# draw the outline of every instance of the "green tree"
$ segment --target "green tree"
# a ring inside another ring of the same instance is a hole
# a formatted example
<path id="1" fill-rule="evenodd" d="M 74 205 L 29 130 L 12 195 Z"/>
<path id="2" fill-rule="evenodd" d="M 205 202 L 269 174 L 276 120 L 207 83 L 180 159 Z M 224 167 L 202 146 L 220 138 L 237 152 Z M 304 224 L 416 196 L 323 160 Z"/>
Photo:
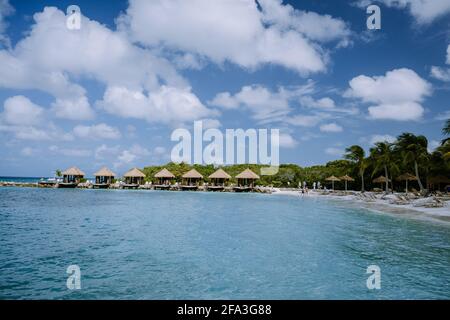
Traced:
<path id="1" fill-rule="evenodd" d="M 419 175 L 419 164 L 425 164 L 429 159 L 429 154 L 427 149 L 428 145 L 428 142 L 425 136 L 421 135 L 417 136 L 411 133 L 403 133 L 397 138 L 396 147 L 396 151 L 402 153 L 405 164 L 413 164 L 416 177 L 417 177 L 419 186 L 422 192 L 424 188 Z"/>
<path id="2" fill-rule="evenodd" d="M 365 157 L 365 152 L 363 148 L 357 145 L 353 145 L 353 146 L 346 148 L 346 152 L 344 156 L 347 159 L 353 162 L 356 166 L 358 170 L 358 173 L 361 178 L 361 192 L 364 192 L 364 173 L 368 165 L 367 160 Z"/>
<path id="3" fill-rule="evenodd" d="M 393 160 L 393 144 L 386 142 L 377 142 L 374 147 L 370 149 L 370 157 L 373 162 L 374 166 L 373 175 L 377 172 L 379 172 L 381 168 L 384 169 L 384 175 L 386 178 L 386 184 L 385 182 L 386 192 L 390 191 L 389 190 L 389 178 L 388 169 L 391 165 Z"/>
<path id="4" fill-rule="evenodd" d="M 62 175 L 62 173 L 60 169 L 56 169 L 55 172 L 56 177 L 61 177 Z"/>

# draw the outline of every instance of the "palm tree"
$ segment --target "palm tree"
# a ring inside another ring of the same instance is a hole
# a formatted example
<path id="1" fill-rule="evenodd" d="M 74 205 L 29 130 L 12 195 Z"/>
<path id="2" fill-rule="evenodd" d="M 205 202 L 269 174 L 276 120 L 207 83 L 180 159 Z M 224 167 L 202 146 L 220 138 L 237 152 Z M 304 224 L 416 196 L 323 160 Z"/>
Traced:
<path id="1" fill-rule="evenodd" d="M 393 144 L 385 141 L 386 142 L 377 142 L 374 147 L 370 149 L 370 156 L 374 163 L 374 167 L 373 176 L 377 172 L 382 168 L 384 169 L 384 175 L 386 178 L 385 187 L 386 185 L 386 193 L 389 189 L 389 180 L 388 167 L 390 167 L 393 161 Z"/>
<path id="2" fill-rule="evenodd" d="M 62 173 L 60 169 L 56 169 L 55 172 L 56 177 L 61 177 L 62 175 Z"/>
<path id="3" fill-rule="evenodd" d="M 419 175 L 419 163 L 423 163 L 428 161 L 429 157 L 428 150 L 427 151 L 428 142 L 425 136 L 421 135 L 417 136 L 411 133 L 402 133 L 397 139 L 396 150 L 403 154 L 405 164 L 413 164 L 418 183 L 421 191 L 424 189 Z"/>
<path id="4" fill-rule="evenodd" d="M 361 192 L 364 192 L 364 172 L 368 165 L 367 160 L 365 157 L 365 152 L 363 148 L 357 145 L 353 145 L 353 146 L 346 148 L 346 152 L 344 156 L 346 160 L 347 159 L 355 163 L 358 169 L 359 176 L 361 177 Z"/>
<path id="5" fill-rule="evenodd" d="M 445 136 L 449 136 L 450 134 L 450 119 L 447 119 L 445 124 L 442 130 L 442 134 Z M 447 137 L 442 140 L 441 145 L 447 144 L 445 143 L 449 141 L 450 141 L 450 137 Z"/>

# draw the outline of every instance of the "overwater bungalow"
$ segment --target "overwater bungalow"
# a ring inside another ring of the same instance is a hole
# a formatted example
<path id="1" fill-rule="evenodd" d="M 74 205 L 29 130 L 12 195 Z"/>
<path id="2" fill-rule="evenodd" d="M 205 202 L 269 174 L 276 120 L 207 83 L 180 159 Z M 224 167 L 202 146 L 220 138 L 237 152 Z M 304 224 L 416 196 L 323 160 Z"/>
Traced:
<path id="1" fill-rule="evenodd" d="M 85 175 L 85 173 L 76 167 L 72 167 L 62 172 L 63 180 L 62 182 L 59 182 L 57 186 L 60 188 L 75 188 L 81 181 L 81 179 L 83 179 Z"/>
<path id="2" fill-rule="evenodd" d="M 258 175 L 249 169 L 247 169 L 242 172 L 236 176 L 237 182 L 237 186 L 233 187 L 234 191 L 237 192 L 246 192 L 250 191 L 254 188 L 254 184 L 256 180 L 260 178 Z"/>
<path id="3" fill-rule="evenodd" d="M 164 168 L 153 176 L 159 181 L 153 187 L 157 190 L 165 190 L 170 189 L 171 186 L 174 179 L 175 179 L 175 175 L 165 168 Z"/>
<path id="4" fill-rule="evenodd" d="M 133 168 L 124 174 L 125 182 L 122 187 L 125 189 L 135 189 L 144 184 L 145 174 L 137 168 Z"/>
<path id="5" fill-rule="evenodd" d="M 185 173 L 182 177 L 182 182 L 181 186 L 180 186 L 182 190 L 197 190 L 202 179 L 203 179 L 203 175 L 200 174 L 197 170 L 193 169 Z"/>
<path id="6" fill-rule="evenodd" d="M 93 184 L 93 188 L 99 188 L 97 189 L 104 188 L 108 188 L 113 182 L 115 175 L 112 171 L 105 167 L 104 167 L 94 174 L 95 178 L 95 183 Z"/>
<path id="7" fill-rule="evenodd" d="M 208 177 L 210 180 L 210 185 L 209 183 L 207 189 L 213 191 L 220 191 L 224 190 L 225 187 L 231 178 L 231 176 L 222 169 L 219 169 L 216 171 Z"/>

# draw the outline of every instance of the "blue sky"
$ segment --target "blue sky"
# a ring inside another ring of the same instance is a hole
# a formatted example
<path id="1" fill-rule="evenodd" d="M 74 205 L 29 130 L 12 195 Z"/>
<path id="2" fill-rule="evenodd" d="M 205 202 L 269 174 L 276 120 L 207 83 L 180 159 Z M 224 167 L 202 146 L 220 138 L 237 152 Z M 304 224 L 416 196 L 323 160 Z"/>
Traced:
<path id="1" fill-rule="evenodd" d="M 321 164 L 340 157 L 347 145 L 359 144 L 368 149 L 375 140 L 390 140 L 404 131 L 427 135 L 431 149 L 438 145 L 444 120 L 450 116 L 450 2 L 445 0 L 427 1 L 406 0 L 398 2 L 389 0 L 371 1 L 381 8 L 381 30 L 366 30 L 366 1 L 285 1 L 277 0 L 245 1 L 131 1 L 28 1 L 0 0 L 0 133 L 1 149 L 0 176 L 50 176 L 55 169 L 77 165 L 90 175 L 104 164 L 121 174 L 131 167 L 166 163 L 175 142 L 170 141 L 170 132 L 179 127 L 191 128 L 194 120 L 199 120 L 220 130 L 240 128 L 277 128 L 281 131 L 280 162 L 304 165 Z M 80 31 L 66 28 L 66 7 L 77 3 L 83 15 Z"/>

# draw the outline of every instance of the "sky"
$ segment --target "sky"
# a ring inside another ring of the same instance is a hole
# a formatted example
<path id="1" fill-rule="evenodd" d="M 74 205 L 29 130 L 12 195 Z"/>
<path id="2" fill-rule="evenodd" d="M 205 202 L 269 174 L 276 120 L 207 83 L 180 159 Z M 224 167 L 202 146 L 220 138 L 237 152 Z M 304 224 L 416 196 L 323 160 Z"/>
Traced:
<path id="1" fill-rule="evenodd" d="M 32 1 L 0 0 L 0 176 L 52 176 L 55 170 L 76 165 L 90 176 L 102 166 L 108 166 L 119 175 L 131 168 L 168 163 L 175 143 L 169 138 L 176 128 L 192 129 L 194 121 L 202 120 L 205 128 L 230 129 L 280 129 L 280 162 L 310 166 L 341 158 L 347 146 L 358 144 L 368 150 L 375 141 L 392 141 L 403 132 L 422 134 L 428 138 L 430 151 L 438 145 L 444 121 L 450 116 L 450 0 L 374 0 L 332 1 L 230 0 L 224 1 L 194 0 Z M 366 9 L 369 4 L 378 4 L 381 14 L 381 30 L 368 30 Z M 68 29 L 66 10 L 71 5 L 77 5 L 81 12 L 80 29 Z"/>

